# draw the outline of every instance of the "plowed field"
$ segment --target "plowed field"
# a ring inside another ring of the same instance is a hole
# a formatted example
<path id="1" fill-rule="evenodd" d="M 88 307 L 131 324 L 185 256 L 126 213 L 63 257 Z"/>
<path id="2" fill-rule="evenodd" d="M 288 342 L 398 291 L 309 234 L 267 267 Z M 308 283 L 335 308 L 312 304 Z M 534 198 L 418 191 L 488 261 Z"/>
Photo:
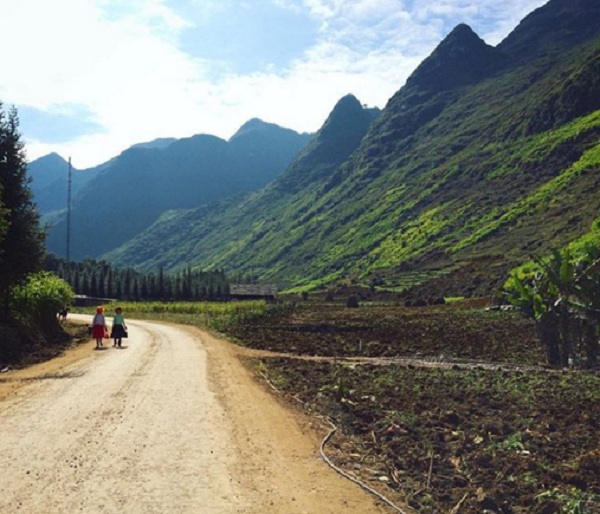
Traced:
<path id="1" fill-rule="evenodd" d="M 279 354 L 263 354 L 253 364 L 289 401 L 300 401 L 310 414 L 329 417 L 339 429 L 326 449 L 336 464 L 371 487 L 421 513 L 519 513 L 600 512 L 600 375 L 596 372 L 548 369 L 543 364 L 543 355 L 532 324 L 514 312 L 492 312 L 441 307 L 411 308 L 392 306 L 362 306 L 357 309 L 308 302 L 291 307 L 274 309 L 269 316 L 248 320 L 231 333 L 242 345 Z"/>

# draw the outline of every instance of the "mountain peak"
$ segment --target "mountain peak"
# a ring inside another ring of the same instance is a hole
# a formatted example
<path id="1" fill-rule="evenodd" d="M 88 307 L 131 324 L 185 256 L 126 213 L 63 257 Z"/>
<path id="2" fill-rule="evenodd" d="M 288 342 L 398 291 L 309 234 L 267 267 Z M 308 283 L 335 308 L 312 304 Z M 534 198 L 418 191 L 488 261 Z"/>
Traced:
<path id="1" fill-rule="evenodd" d="M 441 91 L 453 89 L 473 83 L 484 78 L 494 71 L 500 68 L 505 61 L 504 55 L 497 49 L 487 44 L 466 24 L 462 23 L 455 27 L 438 46 L 430 56 L 424 60 L 407 81 L 407 86 L 415 86 L 421 89 L 433 91 Z"/>
<path id="2" fill-rule="evenodd" d="M 271 129 L 274 128 L 280 128 L 278 125 L 270 123 L 265 122 L 258 118 L 252 118 L 244 123 L 238 130 L 230 139 L 230 141 L 240 136 L 251 132 Z"/>
<path id="3" fill-rule="evenodd" d="M 352 94 L 347 94 L 338 101 L 334 107 L 331 113 L 336 113 L 336 110 L 348 108 L 358 108 L 362 109 L 362 106 L 357 98 Z"/>
<path id="4" fill-rule="evenodd" d="M 379 109 L 365 109 L 354 95 L 349 94 L 339 99 L 323 125 L 312 140 L 299 154 L 284 174 L 278 178 L 277 183 L 278 190 L 294 193 L 311 184 L 330 176 L 340 164 L 346 160 L 359 145 L 369 128 L 375 116 L 379 114 Z"/>
<path id="5" fill-rule="evenodd" d="M 34 162 L 44 163 L 63 164 L 61 163 L 67 164 L 67 161 L 57 153 L 55 152 L 51 152 L 51 153 L 43 156 L 35 160 L 37 161 Z"/>
<path id="6" fill-rule="evenodd" d="M 456 40 L 460 41 L 470 39 L 476 41 L 482 41 L 479 37 L 468 24 L 464 23 L 459 23 L 446 37 L 442 43 L 448 44 L 449 41 Z"/>
<path id="7" fill-rule="evenodd" d="M 148 142 L 136 143 L 129 148 L 159 149 L 163 149 L 165 148 L 178 139 L 175 138 L 158 138 Z"/>
<path id="8" fill-rule="evenodd" d="M 600 2 L 596 0 L 550 0 L 548 3 L 530 13 L 497 47 L 506 54 L 521 59 L 533 58 L 537 55 L 564 50 L 565 48 L 581 43 L 600 34 Z"/>
<path id="9" fill-rule="evenodd" d="M 353 94 L 348 94 L 340 99 L 336 104 L 321 129 L 320 134 L 323 137 L 323 132 L 327 132 L 331 130 L 336 130 L 340 129 L 342 125 L 346 124 L 350 119 L 359 117 L 364 118 L 364 110 L 358 99 Z"/>
<path id="10" fill-rule="evenodd" d="M 357 98 L 353 94 L 348 94 L 340 99 L 336 104 L 325 122 L 317 134 L 316 140 L 325 141 L 331 139 L 340 139 L 350 142 L 350 146 L 354 146 L 358 144 L 366 132 L 373 118 L 372 114 L 364 108 Z"/>

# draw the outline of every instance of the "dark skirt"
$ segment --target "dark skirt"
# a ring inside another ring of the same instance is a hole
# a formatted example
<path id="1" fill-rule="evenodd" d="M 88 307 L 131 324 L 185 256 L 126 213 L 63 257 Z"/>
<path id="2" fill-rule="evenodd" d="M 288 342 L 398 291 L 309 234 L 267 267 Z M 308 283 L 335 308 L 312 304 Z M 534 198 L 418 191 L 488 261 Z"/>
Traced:
<path id="1" fill-rule="evenodd" d="M 127 338 L 128 336 L 127 332 L 124 327 L 120 324 L 112 325 L 112 329 L 111 333 L 110 338 L 116 339 L 123 338 Z"/>

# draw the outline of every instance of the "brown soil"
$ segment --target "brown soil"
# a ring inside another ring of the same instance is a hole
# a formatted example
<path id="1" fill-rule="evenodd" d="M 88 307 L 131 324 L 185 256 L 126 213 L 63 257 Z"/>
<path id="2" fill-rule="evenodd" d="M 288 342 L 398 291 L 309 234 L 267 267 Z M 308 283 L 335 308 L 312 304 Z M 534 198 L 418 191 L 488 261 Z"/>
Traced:
<path id="1" fill-rule="evenodd" d="M 4 372 L 0 373 L 0 402 L 15 395 L 19 389 L 31 382 L 42 379 L 42 377 L 51 376 L 60 370 L 89 357 L 95 344 L 87 338 L 87 328 L 83 325 L 69 322 L 63 325 L 66 332 L 70 334 L 71 340 L 61 344 L 54 344 L 51 351 L 40 347 L 39 351 L 30 353 L 27 358 L 18 364 L 9 365 L 3 368 Z"/>
<path id="2" fill-rule="evenodd" d="M 600 375 L 590 372 L 551 370 L 543 367 L 543 355 L 532 324 L 515 313 L 488 312 L 481 310 L 459 310 L 445 307 L 410 309 L 386 306 L 367 306 L 355 309 L 325 304 L 309 304 L 278 310 L 271 316 L 249 320 L 232 332 L 245 346 L 262 349 L 254 365 L 293 403 L 300 401 L 308 412 L 329 417 L 340 427 L 328 449 L 340 466 L 387 496 L 420 512 L 503 513 L 600 512 Z M 270 355 L 264 350 L 275 350 L 278 354 Z"/>
<path id="3" fill-rule="evenodd" d="M 307 303 L 293 308 L 273 309 L 268 316 L 245 321 L 230 333 L 243 347 L 231 344 L 193 328 L 180 328 L 177 337 L 149 324 L 138 325 L 145 337 L 132 336 L 131 343 L 149 338 L 153 352 L 138 354 L 133 362 L 144 361 L 136 370 L 112 369 L 105 382 L 129 376 L 123 401 L 150 394 L 154 406 L 209 396 L 201 412 L 209 412 L 214 425 L 191 433 L 211 433 L 212 451 L 222 467 L 212 486 L 225 492 L 213 507 L 215 512 L 276 513 L 392 512 L 391 508 L 378 505 L 358 487 L 326 469 L 317 451 L 330 419 L 339 427 L 324 451 L 343 471 L 395 502 L 405 512 L 483 514 L 549 514 L 563 512 L 600 513 L 600 380 L 599 373 L 553 370 L 543 367 L 543 355 L 532 324 L 517 314 L 447 307 L 406 308 L 373 305 L 350 309 L 340 305 Z M 48 390 L 38 406 L 36 418 L 16 430 L 4 427 L 13 409 L 35 402 L 41 387 L 77 379 L 112 361 L 102 360 L 110 352 L 96 352 L 86 342 L 47 364 L 0 375 L 0 428 L 4 434 L 18 431 L 19 437 L 5 439 L 10 451 L 0 443 L 0 453 L 9 464 L 25 451 L 18 445 L 34 437 L 31 428 L 44 413 L 43 405 L 63 396 L 61 391 Z M 78 493 L 63 490 L 62 506 L 75 499 L 95 512 L 111 512 L 110 508 L 98 509 L 98 499 L 132 512 L 149 508 L 143 497 L 127 502 L 117 483 L 110 498 L 103 497 L 90 480 Z M 160 368 L 171 368 L 175 341 L 192 339 L 206 354 L 206 363 L 187 353 L 172 374 Z M 12 482 L 14 462 L 4 470 L 0 510 L 14 506 L 14 491 L 23 493 L 22 478 Z M 108 401 L 95 411 L 81 413 L 93 419 L 91 426 L 109 432 L 119 427 L 120 420 L 101 423 L 95 415 L 121 409 Z M 151 438 L 165 428 L 135 410 L 127 413 Z M 35 439 L 51 461 L 65 457 L 64 449 L 54 441 L 44 441 Z M 206 385 L 176 385 L 191 366 L 206 376 Z M 196 512 L 165 490 L 155 505 L 180 505 L 179 512 Z M 196 481 L 205 464 L 195 461 L 185 466 Z M 178 396 L 155 397 L 166 383 L 178 390 Z M 102 462 L 106 457 L 75 446 L 75 452 Z M 139 448 L 139 441 L 126 438 L 116 449 Z M 174 449 L 163 439 L 154 446 L 159 455 Z M 90 435 L 89 419 L 75 423 L 75 429 Z M 60 482 L 61 473 L 69 477 L 72 470 L 59 468 L 49 479 Z M 193 453 L 199 437 L 181 442 Z M 133 488 L 141 479 L 122 470 Z M 137 388 L 138 375 L 155 377 Z M 121 470 L 118 459 L 103 464 Z M 180 409 L 169 414 L 179 423 Z M 265 379 L 279 392 L 274 396 Z M 27 501 L 35 501 L 30 488 Z"/>

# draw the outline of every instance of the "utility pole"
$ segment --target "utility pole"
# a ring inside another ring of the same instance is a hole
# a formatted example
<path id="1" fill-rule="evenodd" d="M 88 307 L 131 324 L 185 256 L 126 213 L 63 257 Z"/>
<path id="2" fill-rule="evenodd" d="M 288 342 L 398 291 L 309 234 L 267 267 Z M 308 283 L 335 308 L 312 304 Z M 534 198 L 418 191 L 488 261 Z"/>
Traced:
<path id="1" fill-rule="evenodd" d="M 68 186 L 67 209 L 67 225 L 66 232 L 67 230 L 66 239 L 66 257 L 67 261 L 70 261 L 70 248 L 71 226 L 71 201 L 72 179 L 72 174 L 71 157 L 69 157 L 68 164 Z"/>

